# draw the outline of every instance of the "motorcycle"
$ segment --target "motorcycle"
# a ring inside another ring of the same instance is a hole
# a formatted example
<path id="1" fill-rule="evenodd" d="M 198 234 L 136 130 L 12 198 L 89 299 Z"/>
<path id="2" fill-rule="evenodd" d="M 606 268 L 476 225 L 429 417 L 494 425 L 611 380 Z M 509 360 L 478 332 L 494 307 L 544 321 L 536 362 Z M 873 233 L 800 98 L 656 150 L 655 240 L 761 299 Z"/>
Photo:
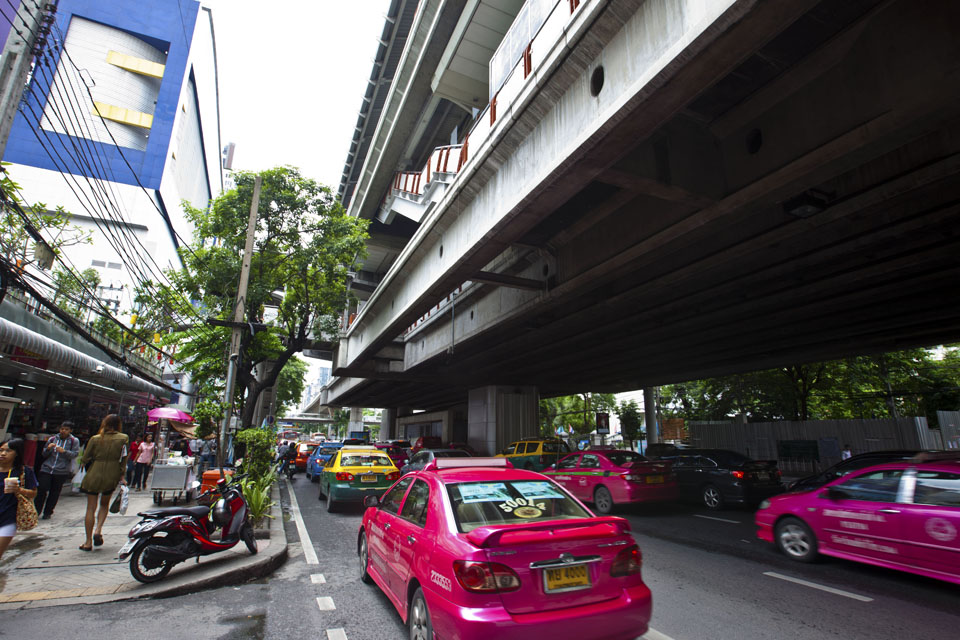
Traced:
<path id="1" fill-rule="evenodd" d="M 257 554 L 257 545 L 253 528 L 249 520 L 249 509 L 245 498 L 235 478 L 229 485 L 226 479 L 219 480 L 216 487 L 200 495 L 197 502 L 219 495 L 211 506 L 157 508 L 137 513 L 142 519 L 128 533 L 129 540 L 119 551 L 118 560 L 122 561 L 129 557 L 130 572 L 137 581 L 144 583 L 156 582 L 166 576 L 175 565 L 190 558 L 208 555 L 232 548 L 242 540 L 251 554 Z M 222 530 L 218 539 L 214 541 L 213 536 L 217 529 Z M 191 487 L 196 488 L 201 485 L 196 481 Z"/>

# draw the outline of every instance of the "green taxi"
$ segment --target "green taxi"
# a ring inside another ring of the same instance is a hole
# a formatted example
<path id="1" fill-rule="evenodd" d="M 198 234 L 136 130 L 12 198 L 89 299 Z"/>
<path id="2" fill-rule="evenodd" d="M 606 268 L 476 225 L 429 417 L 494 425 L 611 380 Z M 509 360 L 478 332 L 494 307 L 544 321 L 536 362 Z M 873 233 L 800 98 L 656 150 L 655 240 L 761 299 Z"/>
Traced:
<path id="1" fill-rule="evenodd" d="M 541 471 L 569 453 L 570 449 L 566 443 L 558 439 L 526 439 L 512 443 L 495 457 L 506 457 L 514 467 L 537 471 Z"/>
<path id="2" fill-rule="evenodd" d="M 320 475 L 318 500 L 326 500 L 327 511 L 335 511 L 339 504 L 347 502 L 361 502 L 366 495 L 383 492 L 399 478 L 400 473 L 387 454 L 369 445 L 345 445 L 326 462 Z"/>

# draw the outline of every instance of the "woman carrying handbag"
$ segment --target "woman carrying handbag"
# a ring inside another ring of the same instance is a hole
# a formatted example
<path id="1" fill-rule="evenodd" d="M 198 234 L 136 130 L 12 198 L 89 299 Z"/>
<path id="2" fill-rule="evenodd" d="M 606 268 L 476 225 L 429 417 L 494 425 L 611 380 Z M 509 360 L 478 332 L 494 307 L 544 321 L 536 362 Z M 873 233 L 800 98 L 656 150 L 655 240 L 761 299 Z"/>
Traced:
<path id="1" fill-rule="evenodd" d="M 37 482 L 33 470 L 23 464 L 24 441 L 20 439 L 11 439 L 0 445 L 0 474 L 4 479 L 4 489 L 0 497 L 0 558 L 10 544 L 17 530 L 18 510 L 22 508 L 21 521 L 31 523 L 35 526 L 37 521 L 37 515 L 34 507 L 32 513 L 28 513 L 36 495 Z M 27 527 L 32 528 L 28 523 Z"/>
<path id="2" fill-rule="evenodd" d="M 127 484 L 124 475 L 128 453 L 128 436 L 122 433 L 122 424 L 118 415 L 110 414 L 103 419 L 99 433 L 92 437 L 86 446 L 83 458 L 83 466 L 89 468 L 81 484 L 81 491 L 87 494 L 87 507 L 85 521 L 86 540 L 78 549 L 90 552 L 94 546 L 103 545 L 102 529 L 108 513 L 111 495 L 119 484 Z"/>

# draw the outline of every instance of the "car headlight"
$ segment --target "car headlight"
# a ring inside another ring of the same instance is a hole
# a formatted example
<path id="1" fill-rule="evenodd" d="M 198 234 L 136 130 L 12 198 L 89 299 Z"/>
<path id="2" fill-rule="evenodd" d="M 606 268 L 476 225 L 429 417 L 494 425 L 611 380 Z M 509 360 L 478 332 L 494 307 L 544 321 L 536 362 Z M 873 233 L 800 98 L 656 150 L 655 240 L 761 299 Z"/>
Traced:
<path id="1" fill-rule="evenodd" d="M 762 510 L 767 509 L 770 507 L 771 503 L 769 499 L 764 499 L 759 505 L 758 510 Z"/>

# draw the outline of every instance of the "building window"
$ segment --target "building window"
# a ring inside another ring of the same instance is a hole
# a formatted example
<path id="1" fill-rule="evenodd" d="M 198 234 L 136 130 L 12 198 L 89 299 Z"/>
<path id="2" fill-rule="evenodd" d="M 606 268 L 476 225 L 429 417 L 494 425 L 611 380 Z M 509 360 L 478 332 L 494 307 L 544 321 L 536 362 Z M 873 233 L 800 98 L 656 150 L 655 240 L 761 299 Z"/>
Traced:
<path id="1" fill-rule="evenodd" d="M 102 268 L 106 266 L 106 262 L 99 260 L 92 260 L 92 263 L 91 263 L 93 267 L 100 267 Z"/>

